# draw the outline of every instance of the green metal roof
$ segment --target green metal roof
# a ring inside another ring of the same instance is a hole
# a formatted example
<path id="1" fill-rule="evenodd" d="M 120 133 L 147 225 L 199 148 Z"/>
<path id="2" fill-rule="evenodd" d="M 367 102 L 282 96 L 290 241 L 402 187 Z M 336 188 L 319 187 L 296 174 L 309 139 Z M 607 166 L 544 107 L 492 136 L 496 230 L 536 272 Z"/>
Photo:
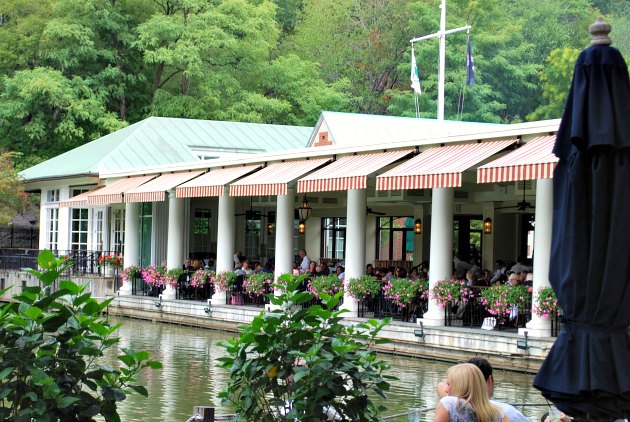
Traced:
<path id="1" fill-rule="evenodd" d="M 247 123 L 156 117 L 150 117 L 141 121 L 81 146 L 23 171 L 19 174 L 28 182 L 43 179 L 51 179 L 83 175 L 97 175 L 101 172 L 113 172 L 121 170 L 184 162 L 193 162 L 199 160 L 196 152 L 203 152 L 210 156 L 214 153 L 253 153 L 278 151 L 305 147 L 313 130 L 311 127 L 304 127 Z"/>

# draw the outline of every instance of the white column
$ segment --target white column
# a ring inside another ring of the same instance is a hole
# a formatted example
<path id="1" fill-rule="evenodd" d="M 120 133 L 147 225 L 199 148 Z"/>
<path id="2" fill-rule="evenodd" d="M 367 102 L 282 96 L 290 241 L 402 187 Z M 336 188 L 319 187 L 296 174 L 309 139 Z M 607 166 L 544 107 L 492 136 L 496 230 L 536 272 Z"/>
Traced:
<path id="1" fill-rule="evenodd" d="M 345 274 L 346 280 L 360 277 L 364 274 L 365 268 L 366 221 L 367 203 L 367 193 L 365 189 L 350 189 L 347 193 L 347 213 Z M 358 313 L 358 302 L 345 292 L 344 297 L 343 309 L 347 309 L 351 312 L 344 314 L 347 316 L 356 317 Z"/>
<path id="2" fill-rule="evenodd" d="M 536 199 L 535 222 L 533 274 L 533 297 L 532 304 L 535 303 L 538 290 L 541 287 L 550 287 L 549 277 L 548 279 L 551 251 L 552 224 L 553 210 L 553 179 L 539 179 L 536 185 Z M 519 334 L 523 334 L 526 330 L 529 336 L 534 337 L 550 337 L 551 323 L 549 319 L 539 317 L 534 314 L 532 305 L 532 320 L 526 324 L 526 328 L 519 329 Z"/>
<path id="3" fill-rule="evenodd" d="M 276 239 L 275 262 L 274 278 L 277 280 L 282 274 L 292 274 L 294 253 L 293 248 L 293 230 L 295 191 L 295 188 L 287 188 L 287 195 L 277 195 L 277 201 L 276 224 Z"/>
<path id="4" fill-rule="evenodd" d="M 437 281 L 448 279 L 452 276 L 453 256 L 453 215 L 454 193 L 453 188 L 434 188 L 432 192 L 431 234 L 430 247 L 429 272 L 429 288 L 431 291 Z M 444 309 L 440 308 L 433 300 L 429 300 L 428 312 L 424 314 L 422 320 L 423 324 L 429 326 L 444 326 Z"/>
<path id="5" fill-rule="evenodd" d="M 178 268 L 182 268 L 184 261 L 184 199 L 175 197 L 175 190 L 169 191 L 169 201 L 167 247 L 167 270 Z M 176 298 L 176 290 L 170 285 L 165 287 L 162 297 L 166 300 L 171 300 Z"/>
<path id="6" fill-rule="evenodd" d="M 229 189 L 226 187 L 222 196 L 219 197 L 218 206 L 217 252 L 216 267 L 216 274 L 234 270 L 234 262 L 233 258 L 235 251 L 234 247 L 235 243 L 235 198 L 228 195 Z M 225 305 L 226 301 L 226 292 L 215 292 L 212 297 L 211 302 L 213 306 L 218 305 Z"/>
<path id="7" fill-rule="evenodd" d="M 124 268 L 131 266 L 138 266 L 140 262 L 139 229 L 139 225 L 140 203 L 125 203 L 125 228 L 124 249 L 123 253 L 124 259 Z M 128 279 L 121 287 L 119 291 L 119 295 L 132 295 L 132 287 L 131 283 Z"/>

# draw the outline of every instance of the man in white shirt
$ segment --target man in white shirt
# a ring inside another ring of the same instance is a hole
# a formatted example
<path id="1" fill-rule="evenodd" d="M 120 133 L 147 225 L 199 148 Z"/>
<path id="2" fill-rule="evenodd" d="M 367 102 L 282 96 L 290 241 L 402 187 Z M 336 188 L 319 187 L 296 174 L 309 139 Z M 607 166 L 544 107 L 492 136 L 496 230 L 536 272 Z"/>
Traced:
<path id="1" fill-rule="evenodd" d="M 299 252 L 299 256 L 301 260 L 299 267 L 299 271 L 301 275 L 307 272 L 311 261 L 306 252 L 305 249 L 300 249 Z"/>

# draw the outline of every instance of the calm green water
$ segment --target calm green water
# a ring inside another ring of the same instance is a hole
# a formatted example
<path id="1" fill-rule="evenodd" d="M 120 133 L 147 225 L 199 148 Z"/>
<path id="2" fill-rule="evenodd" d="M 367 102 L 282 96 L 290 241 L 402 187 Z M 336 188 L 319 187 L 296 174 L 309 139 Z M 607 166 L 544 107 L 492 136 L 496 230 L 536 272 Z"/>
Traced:
<path id="1" fill-rule="evenodd" d="M 123 326 L 119 331 L 121 341 L 118 347 L 130 347 L 151 352 L 154 359 L 160 360 L 164 368 L 160 370 L 146 371 L 138 376 L 139 381 L 149 389 L 149 399 L 135 395 L 129 397 L 118 406 L 121 419 L 126 422 L 151 421 L 185 422 L 191 415 L 194 405 L 215 406 L 217 414 L 230 413 L 230 409 L 221 406 L 220 400 L 216 397 L 227 381 L 226 371 L 216 367 L 216 359 L 224 354 L 224 350 L 216 344 L 230 338 L 234 334 L 130 319 L 109 318 L 112 323 L 122 322 Z M 380 355 L 391 364 L 391 373 L 400 379 L 392 383 L 392 389 L 385 404 L 389 409 L 384 416 L 405 412 L 409 407 L 434 407 L 437 403 L 435 386 L 444 376 L 449 364 L 421 359 L 387 355 Z M 534 376 L 504 371 L 495 371 L 495 399 L 515 403 L 546 403 L 541 395 L 531 386 Z M 524 409 L 524 413 L 536 422 L 545 410 L 541 407 L 529 407 Z M 107 359 L 113 362 L 118 351 L 113 349 Z M 431 412 L 424 415 L 423 420 L 433 420 Z"/>

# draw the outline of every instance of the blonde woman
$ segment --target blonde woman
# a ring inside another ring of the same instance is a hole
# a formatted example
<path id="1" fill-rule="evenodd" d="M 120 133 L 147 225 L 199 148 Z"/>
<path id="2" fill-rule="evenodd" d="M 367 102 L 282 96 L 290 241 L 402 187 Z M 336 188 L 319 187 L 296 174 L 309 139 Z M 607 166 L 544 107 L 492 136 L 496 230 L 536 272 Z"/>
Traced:
<path id="1" fill-rule="evenodd" d="M 477 366 L 469 363 L 452 366 L 447 372 L 447 386 L 451 395 L 441 398 L 437 407 L 434 422 L 510 422 L 509 418 L 504 416 L 500 408 L 490 403 L 485 380 L 481 371 Z"/>

